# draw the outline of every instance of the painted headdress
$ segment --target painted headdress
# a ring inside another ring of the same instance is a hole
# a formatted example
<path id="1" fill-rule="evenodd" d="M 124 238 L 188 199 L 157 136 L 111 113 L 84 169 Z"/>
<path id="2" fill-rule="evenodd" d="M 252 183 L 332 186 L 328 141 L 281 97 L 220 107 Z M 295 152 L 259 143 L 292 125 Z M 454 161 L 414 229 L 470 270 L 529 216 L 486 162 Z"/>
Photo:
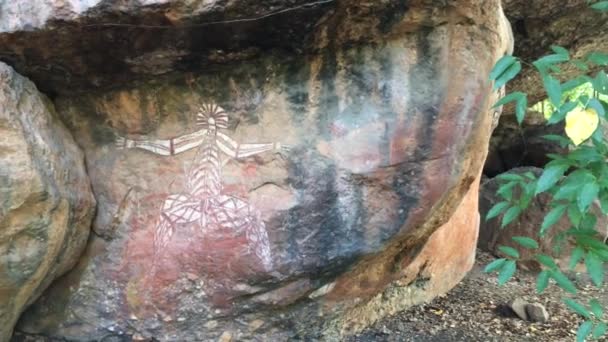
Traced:
<path id="1" fill-rule="evenodd" d="M 196 124 L 205 128 L 207 128 L 214 124 L 217 128 L 228 129 L 228 116 L 224 109 L 219 106 L 215 104 L 204 104 L 199 108 L 199 112 L 197 113 Z"/>

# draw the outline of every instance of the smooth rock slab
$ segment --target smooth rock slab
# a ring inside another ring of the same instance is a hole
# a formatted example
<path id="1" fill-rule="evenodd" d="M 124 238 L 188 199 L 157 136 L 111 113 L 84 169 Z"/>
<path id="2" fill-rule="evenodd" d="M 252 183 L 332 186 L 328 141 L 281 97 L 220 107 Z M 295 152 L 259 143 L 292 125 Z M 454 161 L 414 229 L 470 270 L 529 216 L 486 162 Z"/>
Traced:
<path id="1" fill-rule="evenodd" d="M 82 151 L 76 145 L 71 135 L 55 115 L 52 103 L 39 93 L 33 83 L 16 73 L 11 67 L 0 62 L 0 341 L 7 341 L 11 335 L 13 326 L 26 306 L 33 302 L 52 281 L 70 269 L 77 261 L 86 244 L 95 207 L 95 203 L 85 169 Z"/>
<path id="2" fill-rule="evenodd" d="M 95 234 L 77 268 L 53 287 L 21 320 L 20 330 L 66 339 L 85 340 L 134 335 L 170 341 L 206 341 L 229 335 L 236 340 L 281 340 L 334 338 L 353 333 L 387 313 L 427 300 L 456 284 L 472 265 L 478 229 L 476 186 L 486 152 L 493 119 L 489 107 L 497 100 L 486 78 L 495 61 L 510 48 L 509 32 L 499 2 L 460 1 L 448 7 L 429 1 L 413 4 L 345 1 L 315 26 L 312 53 L 303 56 L 272 49 L 257 59 L 120 86 L 79 96 L 61 96 L 56 99 L 58 110 L 84 150 L 99 209 L 94 225 Z M 262 320 L 265 324 L 253 330 L 249 327 Z"/>

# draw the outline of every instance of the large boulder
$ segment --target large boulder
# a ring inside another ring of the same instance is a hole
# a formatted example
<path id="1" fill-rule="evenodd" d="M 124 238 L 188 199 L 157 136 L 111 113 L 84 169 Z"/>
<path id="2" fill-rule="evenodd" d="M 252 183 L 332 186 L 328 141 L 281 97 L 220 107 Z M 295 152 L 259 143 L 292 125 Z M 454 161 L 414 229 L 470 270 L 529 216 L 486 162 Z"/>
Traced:
<path id="1" fill-rule="evenodd" d="M 96 340 L 112 337 L 138 340 L 205 341 L 226 338 L 267 341 L 336 339 L 356 331 L 385 315 L 431 298 L 452 288 L 472 266 L 478 229 L 477 186 L 494 118 L 490 105 L 497 100 L 487 76 L 495 61 L 511 49 L 510 30 L 498 0 L 418 1 L 324 1 L 305 6 L 300 0 L 260 4 L 260 1 L 204 2 L 195 16 L 177 20 L 186 1 L 126 2 L 89 1 L 93 9 L 58 20 L 46 20 L 35 33 L 21 31 L 0 35 L 13 51 L 12 61 L 54 93 L 57 110 L 83 148 L 98 207 L 93 236 L 77 268 L 58 281 L 22 318 L 20 331 L 71 340 Z M 183 61 L 127 67 L 128 61 L 152 62 L 177 43 L 184 49 Z M 36 46 L 25 41 L 14 37 L 38 37 Z M 132 24 L 171 26 L 167 31 Z M 172 72 L 149 80 L 145 74 Z M 52 54 L 56 44 L 66 49 Z M 110 17 L 112 25 L 98 26 Z M 208 24 L 214 17 L 223 24 Z M 42 61 L 51 67 L 35 68 Z"/>
<path id="2" fill-rule="evenodd" d="M 95 203 L 84 166 L 83 153 L 76 145 L 71 135 L 55 115 L 52 104 L 38 92 L 33 83 L 16 73 L 11 67 L 0 62 L 0 341 L 7 341 L 10 337 L 13 327 L 22 311 L 37 298 L 51 282 L 74 266 L 86 244 L 95 207 Z"/>

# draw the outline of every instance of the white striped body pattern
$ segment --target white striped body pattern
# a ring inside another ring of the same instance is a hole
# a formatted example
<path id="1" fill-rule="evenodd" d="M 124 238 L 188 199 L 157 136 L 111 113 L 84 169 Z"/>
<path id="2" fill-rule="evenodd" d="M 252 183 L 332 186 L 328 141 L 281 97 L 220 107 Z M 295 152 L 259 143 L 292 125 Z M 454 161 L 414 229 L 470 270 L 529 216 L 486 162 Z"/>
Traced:
<path id="1" fill-rule="evenodd" d="M 201 106 L 197 119 L 197 126 L 202 127 L 198 131 L 168 140 L 150 139 L 128 139 L 119 137 L 116 143 L 118 148 L 139 148 L 156 154 L 172 156 L 197 147 L 197 152 L 186 173 L 185 192 L 169 195 L 161 206 L 159 218 L 155 230 L 154 243 L 155 255 L 159 255 L 167 245 L 177 228 L 193 224 L 206 236 L 213 235 L 215 231 L 228 229 L 235 237 L 245 233 L 249 249 L 259 260 L 265 270 L 269 272 L 272 268 L 272 258 L 268 235 L 265 224 L 261 218 L 261 213 L 244 199 L 224 192 L 222 181 L 222 167 L 229 160 L 242 158 L 270 151 L 288 150 L 287 146 L 277 143 L 239 144 L 218 129 L 228 129 L 228 115 L 221 107 L 212 104 Z"/>

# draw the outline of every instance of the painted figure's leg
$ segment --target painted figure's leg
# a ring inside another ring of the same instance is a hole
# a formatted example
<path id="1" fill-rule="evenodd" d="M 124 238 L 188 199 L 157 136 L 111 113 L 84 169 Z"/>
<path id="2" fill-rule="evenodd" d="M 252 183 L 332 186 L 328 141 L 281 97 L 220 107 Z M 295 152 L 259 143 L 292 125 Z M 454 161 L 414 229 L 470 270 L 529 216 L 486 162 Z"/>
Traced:
<path id="1" fill-rule="evenodd" d="M 224 195 L 218 197 L 213 208 L 210 208 L 210 218 L 214 221 L 217 226 L 231 229 L 236 236 L 245 233 L 248 244 L 248 248 L 261 262 L 266 271 L 272 270 L 272 257 L 268 235 L 263 221 L 259 212 L 245 201 L 237 197 Z"/>
<path id="2" fill-rule="evenodd" d="M 213 208 L 213 219 L 217 226 L 225 227 L 231 229 L 236 236 L 242 233 L 247 223 L 248 215 L 247 207 L 249 207 L 248 203 L 236 197 L 230 196 L 223 195 L 218 196 L 217 201 Z"/>
<path id="3" fill-rule="evenodd" d="M 251 222 L 247 225 L 246 232 L 246 236 L 250 246 L 255 254 L 261 261 L 266 271 L 270 271 L 272 268 L 272 258 L 269 240 L 265 224 L 261 219 L 256 209 L 252 208 Z"/>
<path id="4" fill-rule="evenodd" d="M 155 252 L 159 252 L 166 247 L 168 242 L 174 233 L 177 225 L 194 222 L 200 220 L 201 215 L 199 202 L 186 195 L 170 195 L 164 202 L 161 210 L 159 219 L 155 233 L 154 242 Z"/>

